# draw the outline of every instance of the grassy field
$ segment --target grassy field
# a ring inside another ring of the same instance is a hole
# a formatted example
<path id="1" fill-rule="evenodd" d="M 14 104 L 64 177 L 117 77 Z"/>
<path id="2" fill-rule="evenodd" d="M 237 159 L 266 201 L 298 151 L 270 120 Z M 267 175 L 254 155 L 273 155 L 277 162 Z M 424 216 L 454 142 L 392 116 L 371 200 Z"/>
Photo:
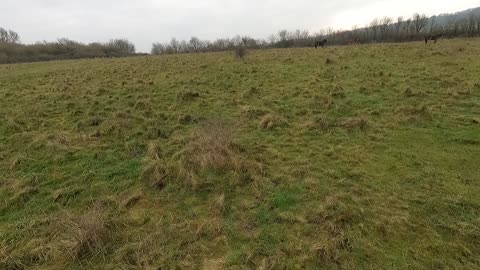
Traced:
<path id="1" fill-rule="evenodd" d="M 434 46 L 417 43 L 339 47 L 252 51 L 242 60 L 226 53 L 72 61 L 0 66 L 0 269 L 480 269 L 480 73 L 480 39 L 465 40 L 443 40 Z"/>

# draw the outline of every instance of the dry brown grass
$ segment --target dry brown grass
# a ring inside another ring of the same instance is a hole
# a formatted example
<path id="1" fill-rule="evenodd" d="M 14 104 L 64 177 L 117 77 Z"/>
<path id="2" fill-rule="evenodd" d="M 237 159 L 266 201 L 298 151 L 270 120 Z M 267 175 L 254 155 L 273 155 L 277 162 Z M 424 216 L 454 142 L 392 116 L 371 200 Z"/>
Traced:
<path id="1" fill-rule="evenodd" d="M 350 118 L 343 121 L 340 125 L 340 126 L 344 128 L 348 131 L 351 132 L 355 130 L 366 130 L 368 127 L 368 120 L 362 117 L 358 118 Z"/>
<path id="2" fill-rule="evenodd" d="M 239 152 L 238 147 L 233 140 L 233 132 L 232 128 L 221 122 L 217 121 L 210 121 L 203 123 L 201 127 L 195 131 L 188 146 L 188 158 L 194 167 L 195 169 L 202 170 L 210 169 L 219 170 L 227 170 L 240 171 L 242 168 L 242 158 Z"/>
<path id="3" fill-rule="evenodd" d="M 130 208 L 134 206 L 141 200 L 145 197 L 144 196 L 143 194 L 139 192 L 140 193 L 135 193 L 127 196 L 126 198 L 121 201 L 120 205 L 125 208 Z"/>
<path id="4" fill-rule="evenodd" d="M 422 105 L 414 106 L 402 106 L 395 109 L 394 114 L 398 118 L 401 120 L 412 121 L 427 120 L 431 120 L 432 118 L 432 113 L 430 108 L 424 104 L 420 104 Z"/>
<path id="5" fill-rule="evenodd" d="M 240 108 L 242 115 L 250 119 L 253 119 L 261 117 L 266 115 L 269 114 L 269 110 L 260 108 L 256 108 L 249 106 L 243 106 Z"/>
<path id="6" fill-rule="evenodd" d="M 305 128 L 310 130 L 322 132 L 327 132 L 331 130 L 335 127 L 335 124 L 330 121 L 327 117 L 322 115 L 318 115 L 313 117 L 304 124 Z"/>
<path id="7" fill-rule="evenodd" d="M 272 114 L 267 114 L 261 118 L 259 124 L 259 128 L 268 130 L 273 129 L 276 127 L 282 126 L 286 124 L 286 121 L 283 119 Z"/>
<path id="8" fill-rule="evenodd" d="M 65 252 L 74 260 L 81 260 L 91 256 L 100 255 L 106 253 L 108 243 L 111 239 L 111 228 L 113 224 L 109 218 L 106 210 L 101 205 L 95 205 L 84 213 L 82 214 L 78 214 L 66 213 L 65 217 L 60 218 L 58 221 L 62 246 L 65 248 Z"/>
<path id="9" fill-rule="evenodd" d="M 223 216 L 223 215 L 225 212 L 225 194 L 221 194 L 214 200 L 210 208 L 211 213 L 212 213 L 216 216 Z"/>
<path id="10" fill-rule="evenodd" d="M 148 160 L 146 164 L 142 173 L 142 179 L 149 181 L 151 187 L 161 190 L 166 187 L 168 183 L 168 179 L 173 175 L 166 164 L 163 160 Z"/>
<path id="11" fill-rule="evenodd" d="M 312 249 L 322 260 L 335 263 L 339 266 L 343 253 L 351 249 L 351 244 L 350 240 L 346 234 L 346 230 L 348 225 L 353 222 L 356 217 L 356 212 L 345 203 L 348 195 L 342 194 L 332 194 L 334 195 L 327 196 L 322 206 L 317 210 L 317 214 L 313 215 L 313 222 L 319 224 L 322 230 L 324 240 L 313 245 Z"/>
<path id="12" fill-rule="evenodd" d="M 161 190 L 165 188 L 170 181 L 179 177 L 179 176 L 182 171 L 178 163 L 170 159 L 162 152 L 161 143 L 157 141 L 151 141 L 148 145 L 144 168 L 142 172 L 141 178 L 149 182 L 150 186 L 156 189 Z"/>
<path id="13" fill-rule="evenodd" d="M 177 101 L 185 102 L 187 101 L 191 101 L 199 97 L 200 97 L 200 93 L 196 91 L 188 89 L 186 90 L 182 90 L 178 92 L 177 93 L 176 95 Z"/>
<path id="14" fill-rule="evenodd" d="M 334 101 L 331 97 L 327 96 L 320 96 L 315 98 L 315 105 L 318 105 L 319 109 L 321 109 L 325 111 L 327 111 L 334 107 L 335 106 L 335 102 Z"/>

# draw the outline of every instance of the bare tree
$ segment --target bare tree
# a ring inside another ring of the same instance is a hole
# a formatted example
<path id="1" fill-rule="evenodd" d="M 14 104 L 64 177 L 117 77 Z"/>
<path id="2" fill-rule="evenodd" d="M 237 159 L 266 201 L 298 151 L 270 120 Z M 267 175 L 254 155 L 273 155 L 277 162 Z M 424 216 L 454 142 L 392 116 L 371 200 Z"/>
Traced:
<path id="1" fill-rule="evenodd" d="M 151 54 L 156 55 L 158 55 L 166 53 L 166 46 L 160 43 L 153 43 L 152 45 Z"/>
<path id="2" fill-rule="evenodd" d="M 0 27 L 0 42 L 7 42 L 8 40 L 8 31 L 5 29 Z"/>
<path id="3" fill-rule="evenodd" d="M 198 52 L 201 48 L 202 43 L 199 38 L 195 37 L 191 37 L 190 41 L 189 42 L 190 47 L 192 48 L 194 52 Z"/>
<path id="4" fill-rule="evenodd" d="M 413 19 L 409 18 L 405 21 L 404 26 L 405 32 L 408 34 L 410 34 L 411 24 L 412 24 L 412 20 Z"/>
<path id="5" fill-rule="evenodd" d="M 428 19 L 426 15 L 424 14 L 415 13 L 413 16 L 413 23 L 415 31 L 415 32 L 417 35 L 424 30 L 428 23 Z"/>
<path id="6" fill-rule="evenodd" d="M 286 30 L 281 30 L 282 31 L 279 31 L 278 35 L 280 43 L 281 42 L 286 42 L 288 38 L 288 31 Z"/>
<path id="7" fill-rule="evenodd" d="M 17 32 L 16 32 L 12 30 L 7 30 L 3 28 L 0 27 L 0 42 L 10 43 L 14 43 L 15 44 L 20 42 L 20 38 Z"/>
<path id="8" fill-rule="evenodd" d="M 170 46 L 172 53 L 178 53 L 179 51 L 179 43 L 176 38 L 172 38 L 172 40 L 170 42 Z"/>
<path id="9" fill-rule="evenodd" d="M 108 47 L 114 50 L 115 50 L 116 53 L 123 54 L 134 54 L 136 50 L 135 47 L 135 45 L 127 39 L 112 39 L 114 40 L 110 40 L 107 44 L 107 48 Z"/>
<path id="10" fill-rule="evenodd" d="M 403 16 L 399 16 L 397 19 L 396 26 L 396 34 L 399 35 L 400 35 L 401 29 L 402 31 L 403 23 L 404 19 Z"/>
<path id="11" fill-rule="evenodd" d="M 373 33 L 373 39 L 376 43 L 380 24 L 379 20 L 377 18 L 373 20 L 370 24 L 370 28 Z"/>
<path id="12" fill-rule="evenodd" d="M 449 18 L 447 22 L 447 28 L 449 33 L 453 33 L 455 36 L 457 33 L 457 17 L 455 16 L 453 16 Z"/>
<path id="13" fill-rule="evenodd" d="M 387 35 L 390 29 L 392 22 L 393 24 L 393 19 L 389 17 L 385 17 L 380 20 L 380 24 L 379 28 L 383 38 L 387 38 Z"/>
<path id="14" fill-rule="evenodd" d="M 477 35 L 479 35 L 480 37 L 480 14 L 476 16 L 477 30 Z"/>
<path id="15" fill-rule="evenodd" d="M 476 19 L 475 14 L 471 13 L 468 16 L 467 20 L 468 20 L 467 32 L 469 36 L 474 36 L 475 34 L 476 23 Z"/>
<path id="16" fill-rule="evenodd" d="M 436 16 L 432 16 L 431 18 L 430 27 L 430 33 L 432 33 L 436 31 L 436 21 L 437 17 Z"/>

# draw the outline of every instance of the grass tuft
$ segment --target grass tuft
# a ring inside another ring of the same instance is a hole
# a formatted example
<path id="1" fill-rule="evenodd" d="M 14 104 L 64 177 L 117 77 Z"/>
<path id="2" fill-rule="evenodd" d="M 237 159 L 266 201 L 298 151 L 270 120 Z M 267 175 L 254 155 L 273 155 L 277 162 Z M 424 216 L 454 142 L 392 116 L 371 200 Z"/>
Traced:
<path id="1" fill-rule="evenodd" d="M 218 170 L 229 170 L 240 171 L 242 167 L 242 159 L 236 146 L 233 140 L 233 129 L 224 123 L 219 121 L 209 121 L 202 124 L 200 128 L 195 131 L 192 135 L 192 139 L 189 144 L 187 150 L 190 161 L 196 169 L 203 170 L 211 169 Z"/>
<path id="2" fill-rule="evenodd" d="M 111 239 L 111 229 L 113 224 L 104 208 L 99 205 L 95 205 L 82 214 L 65 213 L 67 214 L 58 221 L 61 231 L 60 236 L 62 245 L 65 249 L 65 252 L 75 261 L 79 261 L 91 256 L 104 255 L 107 253 L 107 247 Z"/>
<path id="3" fill-rule="evenodd" d="M 200 97 L 200 93 L 196 91 L 188 89 L 189 90 L 182 90 L 178 92 L 177 91 L 176 99 L 177 97 L 177 101 L 184 102 L 191 101 L 199 97 Z"/>

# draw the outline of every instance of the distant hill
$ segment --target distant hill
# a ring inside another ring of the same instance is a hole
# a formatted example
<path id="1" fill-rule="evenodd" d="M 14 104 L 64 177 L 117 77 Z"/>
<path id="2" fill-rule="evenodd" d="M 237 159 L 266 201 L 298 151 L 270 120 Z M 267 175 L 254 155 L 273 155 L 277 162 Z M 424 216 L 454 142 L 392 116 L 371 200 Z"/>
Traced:
<path id="1" fill-rule="evenodd" d="M 479 20 L 480 22 L 480 7 L 476 7 L 478 8 L 474 8 L 454 13 L 451 13 L 441 14 L 437 16 L 432 16 L 430 19 L 430 24 L 434 19 L 437 26 L 441 26 L 443 27 L 455 22 L 460 23 L 467 21 L 472 14 L 476 19 L 478 23 Z"/>

